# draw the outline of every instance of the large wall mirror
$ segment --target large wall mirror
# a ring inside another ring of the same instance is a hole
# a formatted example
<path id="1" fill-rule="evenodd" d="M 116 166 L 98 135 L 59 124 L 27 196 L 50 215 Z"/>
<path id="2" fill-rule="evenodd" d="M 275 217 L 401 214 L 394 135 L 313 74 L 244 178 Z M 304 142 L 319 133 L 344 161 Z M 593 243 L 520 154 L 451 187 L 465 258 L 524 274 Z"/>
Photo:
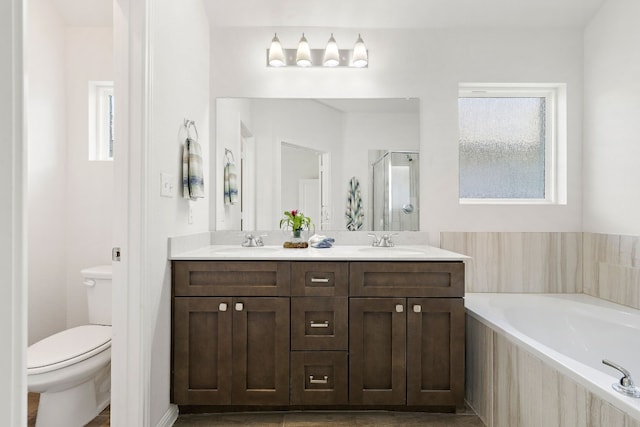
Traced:
<path id="1" fill-rule="evenodd" d="M 216 189 L 216 230 L 275 230 L 284 211 L 296 209 L 311 217 L 317 231 L 334 230 L 419 230 L 419 100 L 415 98 L 399 99 L 277 99 L 255 98 L 217 98 L 216 103 Z"/>

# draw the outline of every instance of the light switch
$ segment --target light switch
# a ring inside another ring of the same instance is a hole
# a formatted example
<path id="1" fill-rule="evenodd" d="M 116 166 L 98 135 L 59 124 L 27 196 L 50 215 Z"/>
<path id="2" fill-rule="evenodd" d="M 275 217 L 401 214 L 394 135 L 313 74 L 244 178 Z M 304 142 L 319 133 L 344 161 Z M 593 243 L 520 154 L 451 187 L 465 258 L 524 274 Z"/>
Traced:
<path id="1" fill-rule="evenodd" d="M 167 197 L 172 198 L 175 194 L 175 186 L 174 182 L 173 175 L 165 173 L 161 173 L 161 194 L 160 192 L 161 197 Z"/>

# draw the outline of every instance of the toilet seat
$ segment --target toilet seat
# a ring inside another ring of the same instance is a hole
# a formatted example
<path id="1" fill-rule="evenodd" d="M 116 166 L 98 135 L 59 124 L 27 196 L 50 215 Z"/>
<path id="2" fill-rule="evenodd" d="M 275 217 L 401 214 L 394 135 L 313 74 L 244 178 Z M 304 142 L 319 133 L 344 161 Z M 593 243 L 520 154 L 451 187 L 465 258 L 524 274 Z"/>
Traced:
<path id="1" fill-rule="evenodd" d="M 101 325 L 84 325 L 62 331 L 35 343 L 28 348 L 27 355 L 27 375 L 44 373 L 63 368 L 83 361 L 111 347 L 111 326 Z"/>

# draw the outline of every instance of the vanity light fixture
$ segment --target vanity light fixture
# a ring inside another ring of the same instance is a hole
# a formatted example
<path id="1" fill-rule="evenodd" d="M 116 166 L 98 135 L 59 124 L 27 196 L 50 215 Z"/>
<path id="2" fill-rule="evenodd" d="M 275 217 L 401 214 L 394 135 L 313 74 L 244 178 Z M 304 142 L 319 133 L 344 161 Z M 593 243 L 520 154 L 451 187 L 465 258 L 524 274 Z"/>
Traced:
<path id="1" fill-rule="evenodd" d="M 353 66 L 361 68 L 368 66 L 368 54 L 365 46 L 360 34 L 358 34 L 358 38 L 355 44 L 353 51 L 353 61 L 352 59 Z"/>
<path id="2" fill-rule="evenodd" d="M 325 49 L 323 60 L 323 65 L 327 67 L 334 67 L 340 64 L 340 56 L 338 47 L 332 33 L 330 38 Z"/>
<path id="3" fill-rule="evenodd" d="M 306 38 L 303 33 L 298 46 L 296 56 L 296 62 L 297 66 L 304 67 L 308 67 L 312 65 L 311 55 L 311 51 L 308 43 Z"/>
<path id="4" fill-rule="evenodd" d="M 283 48 L 276 34 L 273 38 L 270 47 L 267 51 L 267 67 L 285 67 L 289 66 L 306 67 L 320 67 L 339 68 L 343 67 L 362 68 L 368 68 L 368 52 L 360 34 L 359 33 L 353 50 L 345 49 L 339 49 L 336 41 L 332 32 L 325 49 L 311 49 L 304 32 L 299 41 L 297 49 L 289 49 Z"/>
<path id="5" fill-rule="evenodd" d="M 281 67 L 286 65 L 284 53 L 281 45 L 276 33 L 273 38 L 268 53 L 268 62 L 269 66 L 276 67 Z"/>

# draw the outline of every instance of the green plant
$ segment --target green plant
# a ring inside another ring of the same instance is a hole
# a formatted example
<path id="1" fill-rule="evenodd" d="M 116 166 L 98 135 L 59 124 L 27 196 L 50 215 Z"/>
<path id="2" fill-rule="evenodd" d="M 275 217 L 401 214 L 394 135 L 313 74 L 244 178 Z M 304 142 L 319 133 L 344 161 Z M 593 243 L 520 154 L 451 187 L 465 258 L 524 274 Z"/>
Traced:
<path id="1" fill-rule="evenodd" d="M 303 213 L 297 210 L 292 210 L 290 211 L 285 211 L 284 213 L 285 217 L 280 220 L 280 228 L 284 228 L 282 227 L 285 226 L 285 228 L 289 228 L 293 231 L 300 231 L 305 229 L 309 229 L 313 224 L 310 217 L 305 216 Z"/>

